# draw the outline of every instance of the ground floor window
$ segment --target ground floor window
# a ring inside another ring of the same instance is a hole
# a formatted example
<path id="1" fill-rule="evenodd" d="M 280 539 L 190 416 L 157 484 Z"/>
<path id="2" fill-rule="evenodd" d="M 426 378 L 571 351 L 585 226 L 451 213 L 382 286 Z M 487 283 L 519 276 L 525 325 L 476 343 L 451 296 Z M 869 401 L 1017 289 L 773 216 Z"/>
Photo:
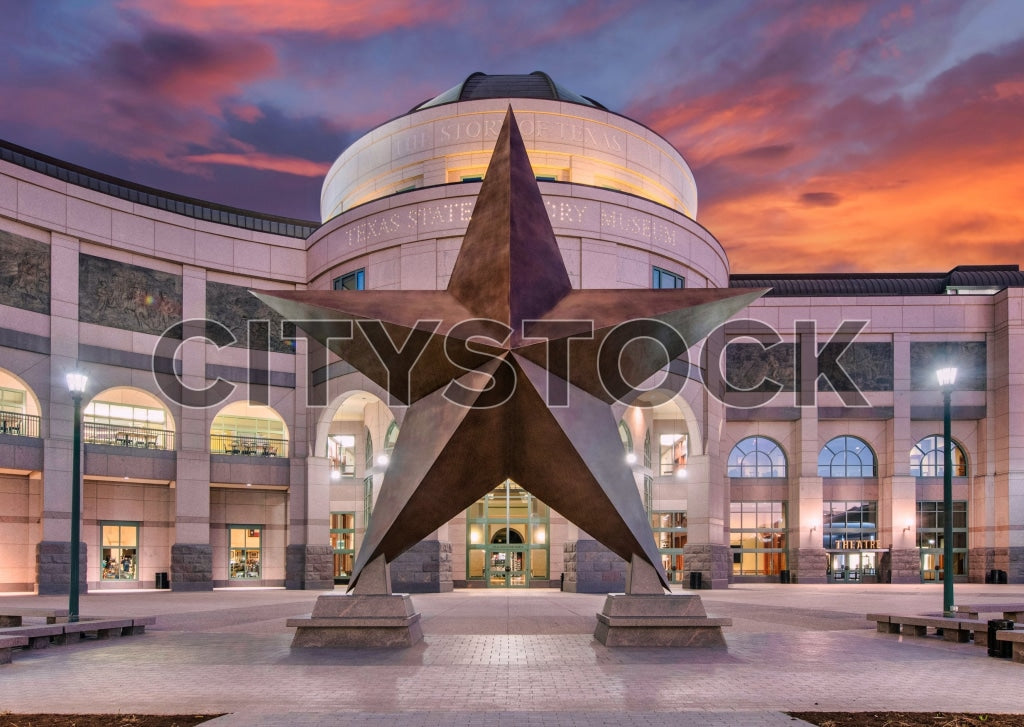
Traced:
<path id="1" fill-rule="evenodd" d="M 352 571 L 354 555 L 355 512 L 332 512 L 330 516 L 330 539 L 333 550 L 334 562 L 334 578 L 347 581 Z"/>
<path id="2" fill-rule="evenodd" d="M 261 578 L 261 551 L 262 527 L 257 525 L 237 525 L 229 527 L 229 577 L 233 579 L 254 578 Z"/>
<path id="3" fill-rule="evenodd" d="M 374 487 L 373 478 L 372 474 L 366 476 L 363 481 L 363 528 L 367 528 L 372 514 L 373 504 L 373 495 Z"/>
<path id="4" fill-rule="evenodd" d="M 550 508 L 510 479 L 506 480 L 470 507 L 467 513 L 467 578 L 471 581 L 483 581 L 488 587 L 528 587 L 533 580 L 550 580 L 549 551 Z"/>
<path id="5" fill-rule="evenodd" d="M 733 575 L 765 576 L 776 575 L 786 568 L 786 506 L 784 502 L 774 501 L 745 501 L 730 503 L 730 544 L 733 555 Z"/>
<path id="6" fill-rule="evenodd" d="M 917 501 L 917 544 L 921 557 L 921 577 L 923 582 L 940 581 L 944 579 L 944 552 L 945 538 L 944 534 L 945 518 L 944 501 Z M 954 576 L 965 576 L 967 571 L 968 518 L 966 501 L 952 501 L 953 569 Z"/>
<path id="7" fill-rule="evenodd" d="M 651 517 L 651 524 L 657 546 L 662 559 L 662 564 L 669 582 L 683 582 L 684 558 L 683 550 L 687 541 L 687 514 L 684 510 L 680 512 L 652 512 Z"/>
<path id="8" fill-rule="evenodd" d="M 102 522 L 101 527 L 101 580 L 138 580 L 138 558 L 139 528 L 138 523 L 124 522 Z"/>

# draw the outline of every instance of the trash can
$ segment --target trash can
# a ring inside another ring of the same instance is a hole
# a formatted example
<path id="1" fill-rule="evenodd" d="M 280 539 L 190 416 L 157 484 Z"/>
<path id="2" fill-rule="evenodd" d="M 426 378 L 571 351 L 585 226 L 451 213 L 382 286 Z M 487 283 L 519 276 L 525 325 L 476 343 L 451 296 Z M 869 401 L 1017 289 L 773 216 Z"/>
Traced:
<path id="1" fill-rule="evenodd" d="M 995 637 L 996 632 L 1000 630 L 1013 630 L 1014 626 L 1014 621 L 1006 619 L 995 619 L 987 621 L 988 629 L 988 655 L 992 657 L 1008 659 L 1012 657 L 1012 642 L 1006 641 L 997 641 Z"/>
<path id="2" fill-rule="evenodd" d="M 698 571 L 691 571 L 689 575 L 689 588 L 694 590 L 698 590 L 702 589 L 702 572 Z"/>
<path id="3" fill-rule="evenodd" d="M 780 570 L 780 583 L 786 584 L 790 583 L 790 572 L 787 568 L 786 570 Z"/>
<path id="4" fill-rule="evenodd" d="M 157 572 L 155 575 L 155 585 L 156 589 L 169 589 L 169 580 L 167 572 Z"/>

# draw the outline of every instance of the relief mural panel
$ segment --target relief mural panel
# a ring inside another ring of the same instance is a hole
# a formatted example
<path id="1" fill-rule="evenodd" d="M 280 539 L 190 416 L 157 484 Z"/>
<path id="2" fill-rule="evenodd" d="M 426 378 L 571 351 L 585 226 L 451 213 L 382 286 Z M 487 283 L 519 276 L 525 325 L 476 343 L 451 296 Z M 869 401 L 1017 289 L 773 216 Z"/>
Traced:
<path id="1" fill-rule="evenodd" d="M 984 391 L 987 387 L 986 343 L 982 341 L 962 341 L 958 342 L 925 342 L 911 343 L 910 356 L 911 386 L 912 390 L 933 390 L 938 388 L 935 371 L 945 365 L 955 365 L 958 369 L 955 388 L 961 390 Z"/>
<path id="2" fill-rule="evenodd" d="M 250 348 L 282 353 L 294 353 L 294 347 L 290 341 L 282 339 L 281 334 L 282 317 L 264 304 L 249 292 L 247 287 L 207 281 L 206 294 L 207 318 L 222 324 L 232 332 L 236 340 L 232 345 L 237 347 Z M 264 327 L 257 327 L 254 331 L 253 340 L 249 341 L 248 321 L 269 321 L 269 349 Z"/>
<path id="3" fill-rule="evenodd" d="M 181 276 L 93 256 L 81 254 L 79 258 L 79 321 L 154 335 L 160 335 L 182 319 L 182 280 Z"/>
<path id="4" fill-rule="evenodd" d="M 47 244 L 12 233 L 0 230 L 0 304 L 45 314 L 50 313 L 50 249 Z"/>

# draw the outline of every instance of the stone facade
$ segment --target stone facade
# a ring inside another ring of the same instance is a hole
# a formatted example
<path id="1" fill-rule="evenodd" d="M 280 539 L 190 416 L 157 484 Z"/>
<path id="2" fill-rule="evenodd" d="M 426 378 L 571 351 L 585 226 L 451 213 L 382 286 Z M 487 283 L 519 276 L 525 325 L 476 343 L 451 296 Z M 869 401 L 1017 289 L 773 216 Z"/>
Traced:
<path id="1" fill-rule="evenodd" d="M 37 543 L 38 585 L 38 595 L 65 595 L 69 593 L 71 562 L 71 542 L 44 542 Z M 88 592 L 87 576 L 88 572 L 87 553 L 84 544 L 80 547 L 79 560 L 79 593 L 84 594 Z"/>
<path id="2" fill-rule="evenodd" d="M 627 565 L 625 561 L 596 540 L 590 539 L 581 539 L 565 543 L 563 547 L 563 566 L 565 570 L 565 580 L 563 587 L 565 591 L 579 593 L 597 593 L 624 592 L 626 583 L 626 573 Z"/>
<path id="3" fill-rule="evenodd" d="M 186 544 L 174 543 L 171 549 L 171 562 L 170 583 L 172 591 L 204 591 L 213 589 L 213 549 L 211 545 L 205 544 Z"/>
<path id="4" fill-rule="evenodd" d="M 286 547 L 286 570 L 285 587 L 289 589 L 318 590 L 328 590 L 334 588 L 333 568 L 334 554 L 331 546 L 293 544 Z"/>
<path id="5" fill-rule="evenodd" d="M 918 549 L 892 549 L 889 554 L 890 558 L 889 562 L 891 567 L 878 574 L 881 581 L 895 584 L 906 583 L 921 583 L 921 557 Z"/>
<path id="6" fill-rule="evenodd" d="M 709 544 L 698 544 L 688 543 L 684 548 L 684 584 L 689 585 L 690 573 L 695 572 L 701 573 L 701 587 L 705 589 L 727 588 L 732 571 L 732 554 L 729 546 Z"/>
<path id="7" fill-rule="evenodd" d="M 826 582 L 827 555 L 821 548 L 798 548 L 790 550 L 787 563 L 791 583 L 822 584 Z"/>
<path id="8" fill-rule="evenodd" d="M 390 564 L 392 590 L 396 593 L 425 593 L 448 592 L 453 591 L 452 566 L 452 546 L 450 542 L 434 540 L 425 540 L 418 543 Z"/>

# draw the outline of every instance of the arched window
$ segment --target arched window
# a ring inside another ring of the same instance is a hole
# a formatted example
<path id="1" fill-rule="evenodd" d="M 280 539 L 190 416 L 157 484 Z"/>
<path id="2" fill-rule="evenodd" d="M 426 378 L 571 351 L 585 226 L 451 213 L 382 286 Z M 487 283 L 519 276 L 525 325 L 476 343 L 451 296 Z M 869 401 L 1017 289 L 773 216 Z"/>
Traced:
<path id="1" fill-rule="evenodd" d="M 651 433 L 649 429 L 645 432 L 644 445 L 644 466 L 650 469 L 652 462 Z"/>
<path id="2" fill-rule="evenodd" d="M 399 433 L 399 428 L 393 420 L 389 426 L 384 437 L 383 450 L 386 455 L 390 458 L 393 452 Z"/>
<path id="3" fill-rule="evenodd" d="M 631 433 L 625 422 L 620 420 L 618 427 L 620 438 L 626 455 L 633 453 L 633 445 Z"/>
<path id="4" fill-rule="evenodd" d="M 737 443 L 730 453 L 728 460 L 728 476 L 742 478 L 779 478 L 787 476 L 787 464 L 785 454 L 779 445 L 771 439 L 759 436 L 752 436 L 744 439 Z"/>
<path id="5" fill-rule="evenodd" d="M 876 477 L 876 459 L 873 451 L 863 440 L 852 436 L 839 436 L 827 442 L 820 452 L 818 460 L 818 477 Z"/>
<path id="6" fill-rule="evenodd" d="M 910 475 L 917 477 L 939 477 L 944 476 L 944 453 L 945 441 L 943 435 L 931 435 L 922 439 L 910 451 Z M 961 445 L 954 440 L 952 444 L 952 476 L 963 477 L 967 476 L 967 458 Z"/>

